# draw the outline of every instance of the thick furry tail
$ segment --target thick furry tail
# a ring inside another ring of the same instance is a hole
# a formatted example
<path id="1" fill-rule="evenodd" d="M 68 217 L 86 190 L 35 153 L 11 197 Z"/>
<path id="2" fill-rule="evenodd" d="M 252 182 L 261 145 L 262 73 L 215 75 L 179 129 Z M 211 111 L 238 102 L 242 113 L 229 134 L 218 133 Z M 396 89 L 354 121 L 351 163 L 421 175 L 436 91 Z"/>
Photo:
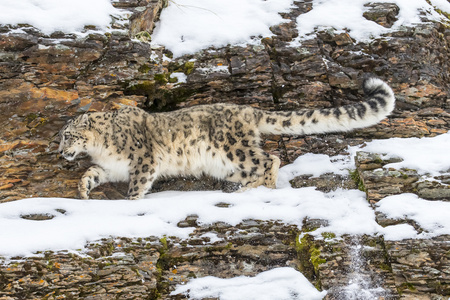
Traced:
<path id="1" fill-rule="evenodd" d="M 364 80 L 363 89 L 366 97 L 366 101 L 335 108 L 331 108 L 307 110 L 302 110 L 290 112 L 272 112 L 264 111 L 258 123 L 258 127 L 263 134 L 286 134 L 299 135 L 319 133 L 338 132 L 344 132 L 359 128 L 368 127 L 377 123 L 386 117 L 393 111 L 395 104 L 395 97 L 393 91 L 386 83 L 379 79 L 373 78 Z"/>

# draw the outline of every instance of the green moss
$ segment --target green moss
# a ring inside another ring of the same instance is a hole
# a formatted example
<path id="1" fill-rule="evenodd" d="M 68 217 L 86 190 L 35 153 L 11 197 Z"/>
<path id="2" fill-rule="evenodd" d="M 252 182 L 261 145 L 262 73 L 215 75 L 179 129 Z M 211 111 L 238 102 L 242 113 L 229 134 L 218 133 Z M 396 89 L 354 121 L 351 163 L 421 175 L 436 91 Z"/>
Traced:
<path id="1" fill-rule="evenodd" d="M 402 283 L 397 289 L 399 294 L 401 295 L 404 293 L 402 292 L 406 290 L 413 291 L 417 291 L 417 290 L 412 283 L 406 282 Z"/>
<path id="2" fill-rule="evenodd" d="M 326 263 L 326 260 L 320 257 L 321 252 L 320 251 L 318 248 L 312 248 L 311 250 L 310 248 L 311 260 L 311 261 L 313 265 L 316 272 L 318 272 L 319 266 L 321 264 Z"/>
<path id="3" fill-rule="evenodd" d="M 167 270 L 181 262 L 183 262 L 183 258 L 181 257 L 174 257 L 169 254 L 169 247 L 167 239 L 167 237 L 164 237 L 160 239 L 162 246 L 158 251 L 160 254 L 160 256 L 156 264 L 158 270 L 163 271 L 163 270 Z"/>
<path id="4" fill-rule="evenodd" d="M 134 84 L 128 83 L 130 82 L 126 83 L 123 84 L 125 91 L 127 94 L 148 95 L 154 93 L 155 89 L 156 89 L 155 85 L 155 81 L 147 80 L 145 81 L 141 81 L 138 83 Z"/>
<path id="5" fill-rule="evenodd" d="M 385 164 L 383 160 L 377 155 L 373 161 L 377 164 L 381 164 L 381 165 Z"/>
<path id="6" fill-rule="evenodd" d="M 185 87 L 187 86 L 167 87 L 164 85 L 169 82 L 169 73 L 165 73 L 163 74 L 155 74 L 155 80 L 125 81 L 121 84 L 124 91 L 125 95 L 142 95 L 147 97 L 147 101 L 146 104 L 149 111 L 152 112 L 170 111 L 176 108 L 176 104 L 183 102 L 197 91 Z M 170 81 L 172 82 L 178 80 L 174 78 Z"/>
<path id="7" fill-rule="evenodd" d="M 156 289 L 152 290 L 150 294 L 152 295 L 152 299 L 159 299 L 162 293 L 163 293 L 168 290 L 168 283 L 166 283 L 162 282 L 162 275 L 163 271 L 167 268 L 170 259 L 167 253 L 169 248 L 168 247 L 167 237 L 164 237 L 160 239 L 162 246 L 158 251 L 160 254 L 160 256 L 156 264 L 157 273 L 155 274 L 157 277 L 157 285 Z"/>
<path id="8" fill-rule="evenodd" d="M 175 62 L 170 62 L 168 68 L 169 72 L 181 72 L 187 75 L 191 74 L 193 72 L 195 64 L 193 61 L 189 61 L 182 64 Z"/>
<path id="9" fill-rule="evenodd" d="M 163 273 L 172 270 L 173 267 L 182 263 L 188 261 L 188 259 L 178 256 L 170 255 L 169 250 L 170 246 L 167 237 L 164 237 L 160 239 L 161 246 L 158 251 L 160 255 L 158 260 L 156 263 L 156 271 L 157 282 L 156 289 L 150 290 L 150 299 L 160 299 L 161 295 L 168 294 L 170 285 L 170 283 L 167 279 L 163 277 Z M 195 273 L 190 276 L 195 276 Z"/>
<path id="10" fill-rule="evenodd" d="M 151 67 L 149 65 L 145 64 L 141 65 L 138 69 L 138 71 L 145 74 L 149 72 L 151 69 Z"/>
<path id="11" fill-rule="evenodd" d="M 29 113 L 25 118 L 25 119 L 27 122 L 28 123 L 32 122 L 33 121 L 39 117 L 39 115 L 35 113 Z"/>
<path id="12" fill-rule="evenodd" d="M 350 176 L 352 179 L 357 185 L 359 190 L 365 192 L 366 192 L 366 189 L 363 182 L 361 178 L 358 170 L 356 169 L 354 170 L 349 170 Z"/>
<path id="13" fill-rule="evenodd" d="M 315 244 L 312 235 L 306 234 L 301 238 L 297 237 L 295 246 L 300 264 L 299 268 L 301 272 L 305 274 L 308 278 L 314 279 L 315 278 L 319 278 L 319 266 L 324 263 L 326 263 L 326 259 L 321 258 L 321 254 L 320 247 Z"/>
<path id="14" fill-rule="evenodd" d="M 385 271 L 392 272 L 392 267 L 390 265 L 386 264 L 380 264 L 379 267 L 380 269 Z"/>
<path id="15" fill-rule="evenodd" d="M 49 260 L 48 259 L 46 268 L 49 270 L 53 270 L 54 266 L 54 262 L 53 260 Z"/>
<path id="16" fill-rule="evenodd" d="M 168 80 L 170 84 L 171 83 L 175 83 L 178 82 L 178 78 L 177 77 L 173 77 L 173 78 L 169 76 Z"/>
<path id="17" fill-rule="evenodd" d="M 183 69 L 184 74 L 188 75 L 191 74 L 194 69 L 194 64 L 195 66 L 194 62 L 191 62 L 189 61 L 185 63 Z"/>
<path id="18" fill-rule="evenodd" d="M 48 118 L 43 117 L 38 113 L 30 113 L 24 118 L 27 125 L 27 127 L 33 130 L 34 129 L 47 123 L 48 123 Z"/>
<path id="19" fill-rule="evenodd" d="M 164 53 L 166 56 L 167 57 L 171 59 L 173 59 L 173 53 L 171 51 L 167 50 L 165 50 Z"/>
<path id="20" fill-rule="evenodd" d="M 178 82 L 178 78 L 176 77 L 171 77 L 171 73 L 162 73 L 160 74 L 155 74 L 154 77 L 155 82 L 161 85 L 164 85 L 168 83 L 174 83 Z"/>
<path id="21" fill-rule="evenodd" d="M 183 88 L 179 88 L 170 90 L 164 92 L 163 98 L 166 102 L 167 106 L 165 107 L 168 109 L 172 109 L 177 106 L 175 105 L 184 101 L 190 96 L 196 92 L 194 91 L 189 89 Z"/>
<path id="22" fill-rule="evenodd" d="M 95 244 L 94 247 L 98 249 L 101 256 L 108 256 L 112 255 L 113 251 L 114 251 L 115 247 L 113 242 L 108 242 L 100 244 Z M 82 249 L 78 250 L 81 251 L 81 250 Z"/>
<path id="23" fill-rule="evenodd" d="M 168 79 L 170 75 L 163 73 L 161 74 L 155 74 L 154 77 L 155 82 L 156 82 L 161 85 L 164 85 L 168 83 L 169 81 L 169 79 Z"/>
<path id="24" fill-rule="evenodd" d="M 142 277 L 142 275 L 140 273 L 138 268 L 134 267 L 132 267 L 131 270 L 136 273 L 136 274 L 138 277 Z"/>
<path id="25" fill-rule="evenodd" d="M 160 239 L 161 245 L 162 243 L 162 249 L 161 247 L 160 252 L 162 251 L 166 252 L 168 249 L 167 237 L 164 236 L 164 237 Z"/>
<path id="26" fill-rule="evenodd" d="M 205 247 L 205 251 L 209 253 L 217 251 L 220 252 L 224 250 L 230 250 L 233 246 L 234 245 L 230 242 L 226 244 L 228 245 L 222 246 L 213 246 Z"/>
<path id="27" fill-rule="evenodd" d="M 122 248 L 123 252 L 127 253 L 131 253 L 135 251 L 136 251 L 136 247 L 124 247 L 126 248 Z"/>
<path id="28" fill-rule="evenodd" d="M 325 240 L 329 239 L 333 239 L 336 238 L 336 234 L 331 232 L 324 232 L 320 234 L 322 235 L 322 236 Z"/>
<path id="29" fill-rule="evenodd" d="M 149 32 L 145 31 L 140 31 L 142 32 L 137 33 L 135 36 L 136 39 L 142 42 L 151 42 L 151 34 Z"/>
<path id="30" fill-rule="evenodd" d="M 448 13 L 440 9 L 435 7 L 436 12 L 437 12 L 442 15 L 446 17 L 446 18 L 450 20 L 450 13 Z"/>

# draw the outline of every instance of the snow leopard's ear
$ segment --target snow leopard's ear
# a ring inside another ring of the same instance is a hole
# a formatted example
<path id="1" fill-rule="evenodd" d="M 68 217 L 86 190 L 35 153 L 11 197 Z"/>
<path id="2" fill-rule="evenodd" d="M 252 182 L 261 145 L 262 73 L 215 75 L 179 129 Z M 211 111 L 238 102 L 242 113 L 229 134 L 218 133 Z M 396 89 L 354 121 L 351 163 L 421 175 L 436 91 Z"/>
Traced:
<path id="1" fill-rule="evenodd" d="M 89 115 L 88 114 L 84 114 L 80 116 L 79 119 L 77 126 L 79 128 L 87 129 L 90 125 Z"/>

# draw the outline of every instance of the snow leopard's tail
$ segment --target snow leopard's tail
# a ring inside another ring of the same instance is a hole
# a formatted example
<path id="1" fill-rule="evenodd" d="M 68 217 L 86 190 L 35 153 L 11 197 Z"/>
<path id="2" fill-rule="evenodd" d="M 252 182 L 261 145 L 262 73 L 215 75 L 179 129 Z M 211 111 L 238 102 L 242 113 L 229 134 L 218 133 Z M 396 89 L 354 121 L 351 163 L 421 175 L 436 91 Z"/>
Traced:
<path id="1" fill-rule="evenodd" d="M 393 111 L 395 104 L 395 97 L 393 91 L 386 83 L 379 79 L 373 78 L 364 80 L 363 87 L 366 97 L 366 101 L 335 108 L 304 110 L 289 112 L 274 112 L 264 111 L 258 123 L 258 127 L 263 134 L 287 134 L 298 135 L 333 132 L 343 132 L 358 128 L 368 127 L 377 123 L 386 117 Z"/>

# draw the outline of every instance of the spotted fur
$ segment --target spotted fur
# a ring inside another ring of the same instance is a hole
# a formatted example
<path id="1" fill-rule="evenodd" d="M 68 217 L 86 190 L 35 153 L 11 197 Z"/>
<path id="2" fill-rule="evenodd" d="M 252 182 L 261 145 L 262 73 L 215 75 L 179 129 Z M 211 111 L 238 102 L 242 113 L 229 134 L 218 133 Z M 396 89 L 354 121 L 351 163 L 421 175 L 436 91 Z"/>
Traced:
<path id="1" fill-rule="evenodd" d="M 316 133 L 339 132 L 370 126 L 385 118 L 394 109 L 395 97 L 389 86 L 381 80 L 373 78 L 365 81 L 363 87 L 367 97 L 367 101 L 342 107 L 311 110 L 302 110 L 290 112 L 269 112 L 250 107 L 230 104 L 216 104 L 192 107 L 172 112 L 150 114 L 138 108 L 124 107 L 117 111 L 84 114 L 68 122 L 60 132 L 61 140 L 59 151 L 64 158 L 72 161 L 79 153 L 87 153 L 95 164 L 87 170 L 80 180 L 79 189 L 82 198 L 87 199 L 90 191 L 104 182 L 129 181 L 128 199 L 140 199 L 151 189 L 153 182 L 161 176 L 177 176 L 189 175 L 194 176 L 209 175 L 216 178 L 239 183 L 243 189 L 264 185 L 271 188 L 275 188 L 280 160 L 276 156 L 268 154 L 261 149 L 261 134 L 293 134 L 300 135 Z"/>

